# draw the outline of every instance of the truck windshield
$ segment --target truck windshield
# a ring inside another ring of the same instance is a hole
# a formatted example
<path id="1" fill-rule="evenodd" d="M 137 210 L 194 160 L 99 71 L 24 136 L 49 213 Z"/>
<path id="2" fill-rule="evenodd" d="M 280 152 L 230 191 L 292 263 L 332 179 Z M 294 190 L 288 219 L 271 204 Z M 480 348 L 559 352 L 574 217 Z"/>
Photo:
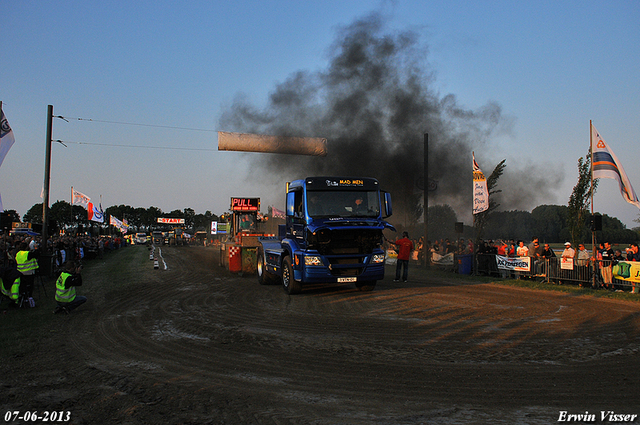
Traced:
<path id="1" fill-rule="evenodd" d="M 309 216 L 318 218 L 319 217 L 333 216 L 344 217 L 378 217 L 380 208 L 378 191 L 341 191 L 333 190 L 331 191 L 309 191 L 307 205 Z"/>

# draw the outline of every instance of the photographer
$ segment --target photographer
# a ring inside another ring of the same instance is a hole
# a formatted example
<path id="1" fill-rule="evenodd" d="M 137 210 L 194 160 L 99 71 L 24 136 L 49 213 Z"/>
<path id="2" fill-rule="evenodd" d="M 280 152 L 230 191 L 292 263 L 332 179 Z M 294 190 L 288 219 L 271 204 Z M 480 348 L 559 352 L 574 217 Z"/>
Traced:
<path id="1" fill-rule="evenodd" d="M 640 261 L 640 254 L 639 250 L 638 245 L 637 243 L 631 243 L 629 248 L 626 248 L 625 252 L 626 250 L 627 261 Z"/>
<path id="2" fill-rule="evenodd" d="M 64 266 L 64 269 L 56 281 L 56 293 L 55 298 L 58 304 L 53 314 L 62 313 L 68 314 L 74 309 L 87 301 L 87 298 L 76 294 L 75 286 L 82 286 L 82 278 L 80 274 L 82 266 L 72 261 L 67 261 Z"/>

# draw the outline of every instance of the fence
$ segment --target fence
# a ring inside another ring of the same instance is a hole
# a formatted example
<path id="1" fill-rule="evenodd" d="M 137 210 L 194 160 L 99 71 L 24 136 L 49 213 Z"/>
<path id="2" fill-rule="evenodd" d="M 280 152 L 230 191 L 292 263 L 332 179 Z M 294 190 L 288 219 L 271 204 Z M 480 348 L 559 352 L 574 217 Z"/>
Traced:
<path id="1" fill-rule="evenodd" d="M 499 258 L 505 258 L 490 254 L 477 254 L 474 270 L 476 274 L 508 278 L 534 279 L 552 283 L 571 283 L 586 287 L 604 288 L 615 290 L 636 290 L 636 283 L 629 281 L 613 278 L 612 266 L 618 262 L 608 260 L 597 261 L 583 260 L 576 260 L 571 264 L 565 262 L 564 266 L 561 257 L 555 257 L 538 261 L 528 259 L 529 265 L 528 270 L 524 267 L 517 269 L 498 268 Z"/>

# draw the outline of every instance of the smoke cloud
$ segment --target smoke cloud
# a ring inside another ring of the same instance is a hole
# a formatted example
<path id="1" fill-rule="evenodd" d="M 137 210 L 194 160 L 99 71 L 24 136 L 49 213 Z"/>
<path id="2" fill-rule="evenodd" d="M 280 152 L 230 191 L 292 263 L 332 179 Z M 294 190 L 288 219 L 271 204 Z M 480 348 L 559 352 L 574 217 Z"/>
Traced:
<path id="1" fill-rule="evenodd" d="M 429 193 L 429 205 L 448 204 L 461 216 L 471 216 L 472 190 L 472 170 L 471 151 L 483 151 L 490 136 L 511 132 L 512 120 L 503 116 L 501 107 L 496 102 L 489 102 L 477 109 L 463 109 L 452 94 L 441 96 L 433 88 L 435 76 L 427 61 L 428 48 L 419 42 L 419 34 L 413 31 L 387 31 L 383 15 L 373 13 L 337 30 L 336 40 L 331 47 L 327 69 L 315 72 L 297 71 L 275 87 L 264 107 L 255 107 L 244 97 L 238 97 L 222 114 L 218 127 L 226 131 L 297 137 L 327 137 L 327 157 L 317 157 L 265 154 L 249 154 L 248 158 L 260 180 L 277 180 L 280 188 L 282 182 L 313 175 L 342 175 L 375 177 L 394 198 L 394 222 L 409 224 L 416 219 L 416 208 L 422 206 L 421 189 L 423 184 L 424 134 L 429 134 L 429 179 L 438 182 L 437 189 Z M 522 200 L 535 201 L 534 191 L 529 180 L 503 209 L 518 209 L 524 207 Z M 497 158 L 493 164 L 480 164 L 487 176 L 502 158 Z M 511 173 L 505 172 L 497 187 L 507 193 L 505 181 Z"/>

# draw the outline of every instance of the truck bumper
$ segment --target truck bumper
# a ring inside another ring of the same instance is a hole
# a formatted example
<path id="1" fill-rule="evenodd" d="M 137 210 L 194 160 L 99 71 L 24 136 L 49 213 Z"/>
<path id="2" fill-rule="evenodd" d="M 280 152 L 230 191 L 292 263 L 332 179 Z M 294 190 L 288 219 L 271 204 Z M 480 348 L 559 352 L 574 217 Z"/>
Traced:
<path id="1" fill-rule="evenodd" d="M 294 267 L 294 280 L 306 283 L 335 283 L 358 282 L 376 281 L 384 278 L 384 262 L 378 263 L 370 263 L 370 255 L 367 256 L 365 264 L 355 264 L 335 265 L 327 264 L 330 260 L 326 258 L 322 258 L 324 264 L 315 266 L 304 265 L 304 257 L 300 254 L 300 261 L 298 267 Z M 358 269 L 356 273 L 348 272 L 354 269 Z"/>

